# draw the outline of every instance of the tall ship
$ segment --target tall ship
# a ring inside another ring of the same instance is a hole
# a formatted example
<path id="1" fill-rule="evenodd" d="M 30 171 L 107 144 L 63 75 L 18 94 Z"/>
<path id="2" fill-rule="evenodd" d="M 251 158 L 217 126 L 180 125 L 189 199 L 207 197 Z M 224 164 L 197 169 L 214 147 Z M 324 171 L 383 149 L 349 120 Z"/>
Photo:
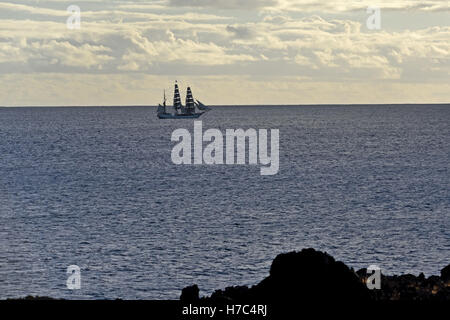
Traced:
<path id="1" fill-rule="evenodd" d="M 186 101 L 185 106 L 182 105 L 181 98 L 177 81 L 175 81 L 175 85 L 173 103 L 173 113 L 167 112 L 167 108 L 172 108 L 166 105 L 166 95 L 164 90 L 164 99 L 163 104 L 158 104 L 157 115 L 159 119 L 186 119 L 199 118 L 203 114 L 211 110 L 210 108 L 206 106 L 198 100 L 194 100 L 192 92 L 190 87 L 187 88 Z"/>

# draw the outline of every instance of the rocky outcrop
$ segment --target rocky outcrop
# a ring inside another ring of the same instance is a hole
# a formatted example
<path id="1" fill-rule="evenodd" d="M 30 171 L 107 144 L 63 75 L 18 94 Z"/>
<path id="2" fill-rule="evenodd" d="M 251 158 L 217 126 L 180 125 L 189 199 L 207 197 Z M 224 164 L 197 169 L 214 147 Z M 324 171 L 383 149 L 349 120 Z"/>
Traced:
<path id="1" fill-rule="evenodd" d="M 183 302 L 189 303 L 190 302 L 195 302 L 199 300 L 199 289 L 197 285 L 193 285 L 183 289 L 182 292 L 180 299 Z"/>
<path id="2" fill-rule="evenodd" d="M 441 277 L 442 281 L 447 282 L 447 283 L 450 282 L 450 263 L 449 265 L 442 269 L 441 272 Z"/>
<path id="3" fill-rule="evenodd" d="M 46 301 L 63 300 L 61 299 L 56 299 L 51 297 L 45 296 L 34 296 L 28 295 L 28 296 L 16 299 L 6 299 L 8 302 L 8 300 L 15 301 L 26 301 L 24 300 L 31 301 Z"/>
<path id="4" fill-rule="evenodd" d="M 386 276 L 382 275 L 381 280 L 381 290 L 371 290 L 371 294 L 372 300 L 381 301 L 443 301 L 450 300 L 450 283 L 439 276 L 431 276 L 426 278 L 422 272 L 419 276 L 409 274 L 397 276 Z"/>
<path id="5" fill-rule="evenodd" d="M 365 268 L 355 272 L 344 264 L 326 253 L 310 249 L 304 249 L 299 252 L 291 252 L 278 255 L 272 263 L 269 276 L 253 287 L 237 286 L 215 291 L 210 297 L 199 298 L 197 285 L 183 289 L 181 301 L 194 301 L 228 303 L 240 302 L 297 303 L 359 302 L 400 300 L 409 301 L 445 301 L 450 300 L 450 285 L 449 280 L 450 266 L 445 267 L 441 273 L 441 277 L 437 276 L 425 277 L 422 273 L 418 276 L 411 275 L 391 276 L 381 276 L 381 290 L 369 290 L 365 283 L 367 277 Z"/>

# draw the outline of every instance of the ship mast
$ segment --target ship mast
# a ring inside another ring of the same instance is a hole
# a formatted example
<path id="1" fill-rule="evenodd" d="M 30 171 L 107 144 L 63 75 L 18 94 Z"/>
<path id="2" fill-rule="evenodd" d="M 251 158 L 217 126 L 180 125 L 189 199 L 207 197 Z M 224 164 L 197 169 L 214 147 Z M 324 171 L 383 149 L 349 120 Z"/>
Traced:
<path id="1" fill-rule="evenodd" d="M 187 90 L 186 99 L 186 109 L 188 114 L 196 113 L 195 112 L 195 105 L 191 89 L 188 86 Z"/>
<path id="2" fill-rule="evenodd" d="M 178 85 L 176 80 L 175 82 L 174 97 L 173 104 L 175 111 L 175 113 L 179 113 L 178 112 L 182 107 L 180 95 Z"/>

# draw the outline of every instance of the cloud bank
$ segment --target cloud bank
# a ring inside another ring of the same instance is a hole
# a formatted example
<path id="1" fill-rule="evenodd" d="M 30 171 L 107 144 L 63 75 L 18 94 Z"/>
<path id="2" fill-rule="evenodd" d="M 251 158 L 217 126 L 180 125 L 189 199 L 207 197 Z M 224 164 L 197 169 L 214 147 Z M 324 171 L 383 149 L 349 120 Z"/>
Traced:
<path id="1" fill-rule="evenodd" d="M 450 43 L 449 6 L 447 1 L 424 1 L 380 2 L 391 12 L 380 30 L 368 30 L 365 23 L 368 16 L 366 2 L 333 2 L 274 0 L 233 1 L 210 0 L 112 1 L 105 4 L 94 0 L 78 1 L 81 11 L 81 29 L 67 29 L 66 21 L 69 16 L 66 10 L 71 2 L 51 0 L 0 2 L 0 80 L 2 84 L 0 105 L 43 104 L 77 104 L 71 99 L 49 100 L 41 86 L 46 83 L 56 90 L 67 90 L 67 79 L 101 79 L 102 83 L 116 87 L 109 79 L 125 79 L 136 86 L 127 86 L 118 91 L 123 97 L 112 100 L 130 104 L 155 104 L 159 98 L 142 89 L 139 79 L 150 79 L 159 88 L 167 87 L 174 78 L 193 79 L 212 90 L 209 103 L 255 103 L 264 95 L 266 101 L 284 103 L 357 103 L 368 100 L 365 92 L 342 95 L 335 93 L 350 84 L 359 90 L 374 88 L 381 93 L 372 97 L 374 103 L 397 101 L 400 96 L 407 102 L 450 102 L 448 87 L 450 76 Z M 413 28 L 399 28 L 394 18 L 407 19 L 411 11 L 424 18 L 420 26 Z M 110 91 L 106 86 L 92 98 L 79 104 L 91 104 L 98 99 L 112 96 Z M 256 91 L 253 99 L 229 93 L 240 92 L 241 88 Z M 401 89 L 405 94 L 394 96 L 381 82 Z M 288 85 L 299 90 L 285 95 L 276 94 Z M 210 88 L 208 84 L 211 79 L 221 86 Z M 317 92 L 320 99 L 314 97 L 304 92 Z M 91 91 L 80 83 L 78 90 Z M 23 88 L 11 86 L 11 82 Z M 312 84 L 318 87 L 311 91 Z M 43 81 L 36 83 L 38 77 Z"/>

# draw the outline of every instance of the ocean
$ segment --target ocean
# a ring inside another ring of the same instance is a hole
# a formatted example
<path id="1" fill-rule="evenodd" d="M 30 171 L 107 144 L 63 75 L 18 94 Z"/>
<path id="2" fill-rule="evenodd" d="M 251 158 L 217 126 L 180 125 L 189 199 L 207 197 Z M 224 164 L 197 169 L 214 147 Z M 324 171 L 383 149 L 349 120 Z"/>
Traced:
<path id="1" fill-rule="evenodd" d="M 438 274 L 450 261 L 450 105 L 372 105 L 368 106 L 239 106 L 217 107 L 201 118 L 204 129 L 279 129 L 280 153 L 278 175 L 260 176 L 260 166 L 240 165 L 174 165 L 171 159 L 171 133 L 178 128 L 193 130 L 193 120 L 157 120 L 154 107 L 0 108 L 0 298 L 36 295 L 72 299 L 177 299 L 184 287 L 198 283 L 202 296 L 230 285 L 254 285 L 268 275 L 271 262 L 279 253 L 310 247 L 325 251 L 355 269 L 377 264 L 385 274 L 413 273 Z M 79 265 L 81 272 L 81 290 L 67 290 L 68 265 Z"/>

